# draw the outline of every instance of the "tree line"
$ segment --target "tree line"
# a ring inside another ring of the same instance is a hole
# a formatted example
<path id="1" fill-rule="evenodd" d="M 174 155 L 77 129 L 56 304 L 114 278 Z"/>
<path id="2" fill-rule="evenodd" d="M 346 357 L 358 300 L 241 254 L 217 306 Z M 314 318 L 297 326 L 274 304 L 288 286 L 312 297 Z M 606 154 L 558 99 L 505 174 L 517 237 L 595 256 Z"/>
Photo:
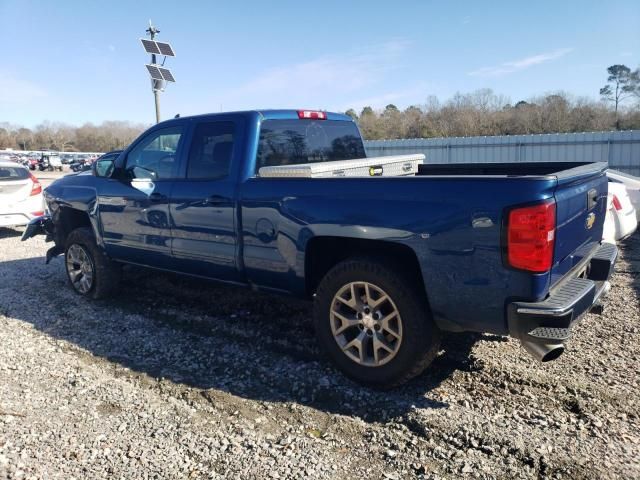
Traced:
<path id="1" fill-rule="evenodd" d="M 621 110 L 616 114 L 610 105 L 584 98 L 575 98 L 563 92 L 543 96 L 511 104 L 502 96 L 495 94 L 489 88 L 466 94 L 457 94 L 443 104 L 435 97 L 430 97 L 425 104 L 412 106 L 400 111 L 393 103 L 379 111 L 366 106 L 359 114 L 352 109 L 345 112 L 357 121 L 365 139 L 387 139 L 530 134 L 555 133 L 640 129 L 640 110 L 637 106 Z"/>
<path id="2" fill-rule="evenodd" d="M 17 150 L 50 150 L 64 152 L 105 152 L 124 148 L 149 126 L 123 121 L 106 121 L 98 125 L 87 123 L 79 127 L 72 126 L 64 123 L 46 121 L 31 129 L 0 121 L 0 149 L 11 148 Z"/>
<path id="3" fill-rule="evenodd" d="M 365 139 L 387 139 L 531 134 L 640 129 L 640 69 L 632 70 L 624 65 L 613 65 L 608 68 L 606 84 L 599 90 L 600 100 L 573 96 L 562 91 L 512 103 L 507 97 L 494 93 L 490 88 L 468 93 L 458 93 L 444 102 L 433 96 L 427 98 L 424 104 L 411 106 L 402 110 L 391 104 L 378 111 L 367 105 L 359 113 L 350 108 L 346 113 L 356 120 Z M 61 123 L 44 122 L 32 129 L 0 122 L 0 149 L 76 151 L 104 152 L 124 148 L 149 125 L 118 121 L 108 121 L 98 125 L 89 123 L 76 127 Z"/>
<path id="4" fill-rule="evenodd" d="M 391 103 L 381 110 L 365 107 L 358 113 L 352 109 L 345 112 L 357 121 L 364 137 L 368 139 L 382 139 L 531 134 L 640 129 L 640 68 L 633 71 L 625 65 L 612 65 L 607 70 L 607 84 L 600 89 L 600 101 L 584 97 L 576 97 L 564 92 L 549 94 L 519 101 L 513 105 L 506 97 L 496 94 L 490 89 L 483 89 L 467 94 L 458 93 L 443 103 L 436 97 L 429 97 L 424 104 L 411 106 L 401 111 Z"/>

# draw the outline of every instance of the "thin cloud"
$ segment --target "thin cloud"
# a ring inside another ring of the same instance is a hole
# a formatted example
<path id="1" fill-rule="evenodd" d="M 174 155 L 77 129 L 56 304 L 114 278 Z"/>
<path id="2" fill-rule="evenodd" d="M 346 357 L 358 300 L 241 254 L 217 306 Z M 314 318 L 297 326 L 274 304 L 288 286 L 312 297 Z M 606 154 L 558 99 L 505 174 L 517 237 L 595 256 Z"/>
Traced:
<path id="1" fill-rule="evenodd" d="M 339 111 L 345 111 L 351 108 L 359 111 L 366 106 L 372 107 L 374 109 L 380 109 L 391 103 L 396 104 L 399 108 L 403 108 L 412 102 L 415 103 L 417 99 L 425 98 L 428 92 L 434 88 L 432 84 L 425 82 L 420 82 L 406 87 L 401 90 L 392 91 L 369 97 L 356 99 L 335 109 Z"/>
<path id="2" fill-rule="evenodd" d="M 221 94 L 220 99 L 213 104 L 224 103 L 225 109 L 234 108 L 261 108 L 260 102 L 268 102 L 267 106 L 277 105 L 283 107 L 323 107 L 335 103 L 336 99 L 350 97 L 364 89 L 368 89 L 384 80 L 391 71 L 401 67 L 404 54 L 410 44 L 404 40 L 394 40 L 382 44 L 341 54 L 328 55 L 291 65 L 277 67 L 253 74 L 254 79 Z"/>
<path id="3" fill-rule="evenodd" d="M 537 65 L 558 59 L 568 54 L 574 50 L 573 48 L 562 48 L 553 51 L 539 54 L 503 63 L 497 66 L 485 67 L 469 72 L 468 75 L 482 77 L 487 77 L 500 76 L 520 71 L 531 67 Z"/>

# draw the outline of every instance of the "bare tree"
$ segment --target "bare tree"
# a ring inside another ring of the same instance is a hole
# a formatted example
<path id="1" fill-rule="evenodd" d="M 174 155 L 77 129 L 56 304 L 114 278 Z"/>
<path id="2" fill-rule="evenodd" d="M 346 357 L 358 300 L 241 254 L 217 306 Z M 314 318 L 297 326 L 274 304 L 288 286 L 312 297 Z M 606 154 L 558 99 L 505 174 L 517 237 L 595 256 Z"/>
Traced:
<path id="1" fill-rule="evenodd" d="M 600 89 L 600 95 L 606 100 L 614 103 L 614 109 L 616 121 L 616 129 L 620 130 L 620 122 L 618 116 L 619 106 L 624 100 L 632 95 L 638 86 L 638 79 L 636 78 L 635 71 L 632 75 L 631 69 L 625 65 L 617 64 L 606 68 L 609 75 L 607 79 L 608 84 Z"/>

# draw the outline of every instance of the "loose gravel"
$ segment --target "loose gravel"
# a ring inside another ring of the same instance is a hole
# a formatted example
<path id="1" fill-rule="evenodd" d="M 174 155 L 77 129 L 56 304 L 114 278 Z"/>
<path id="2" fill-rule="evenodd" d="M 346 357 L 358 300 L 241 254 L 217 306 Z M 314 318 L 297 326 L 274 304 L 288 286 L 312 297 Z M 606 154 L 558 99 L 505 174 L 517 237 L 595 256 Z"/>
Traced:
<path id="1" fill-rule="evenodd" d="M 636 235 L 622 245 L 622 254 L 602 316 L 588 314 L 575 329 L 566 353 L 553 363 L 536 364 L 514 340 L 499 336 L 460 334 L 446 336 L 440 354 L 427 372 L 400 389 L 383 393 L 365 389 L 344 378 L 320 357 L 313 335 L 308 304 L 139 269 L 127 268 L 122 292 L 116 300 L 92 302 L 75 295 L 67 285 L 61 257 L 45 266 L 43 256 L 49 246 L 40 238 L 21 243 L 18 230 L 0 229 L 0 478 L 126 478 L 332 478 L 336 479 L 473 478 L 640 478 L 640 409 L 638 371 L 640 367 L 640 237 Z"/>

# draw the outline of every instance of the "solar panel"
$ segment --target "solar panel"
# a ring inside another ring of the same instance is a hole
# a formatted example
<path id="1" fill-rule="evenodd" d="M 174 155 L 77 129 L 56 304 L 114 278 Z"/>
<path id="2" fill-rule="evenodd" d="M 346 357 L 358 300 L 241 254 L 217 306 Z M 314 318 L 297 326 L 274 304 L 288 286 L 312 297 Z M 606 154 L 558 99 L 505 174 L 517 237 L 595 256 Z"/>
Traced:
<path id="1" fill-rule="evenodd" d="M 156 42 L 157 46 L 160 51 L 162 55 L 169 56 L 175 56 L 175 54 L 170 44 L 169 43 L 161 42 Z"/>
<path id="2" fill-rule="evenodd" d="M 157 45 L 155 41 L 150 40 L 146 39 L 140 39 L 146 52 L 148 53 L 155 54 L 161 54 L 161 52 Z"/>
<path id="3" fill-rule="evenodd" d="M 163 77 L 158 67 L 154 65 L 147 64 L 146 67 L 152 79 L 157 80 L 163 80 Z"/>
<path id="4" fill-rule="evenodd" d="M 163 78 L 163 80 L 170 82 L 175 82 L 175 79 L 170 71 L 171 70 L 165 69 L 167 68 L 157 67 L 160 72 Z"/>

